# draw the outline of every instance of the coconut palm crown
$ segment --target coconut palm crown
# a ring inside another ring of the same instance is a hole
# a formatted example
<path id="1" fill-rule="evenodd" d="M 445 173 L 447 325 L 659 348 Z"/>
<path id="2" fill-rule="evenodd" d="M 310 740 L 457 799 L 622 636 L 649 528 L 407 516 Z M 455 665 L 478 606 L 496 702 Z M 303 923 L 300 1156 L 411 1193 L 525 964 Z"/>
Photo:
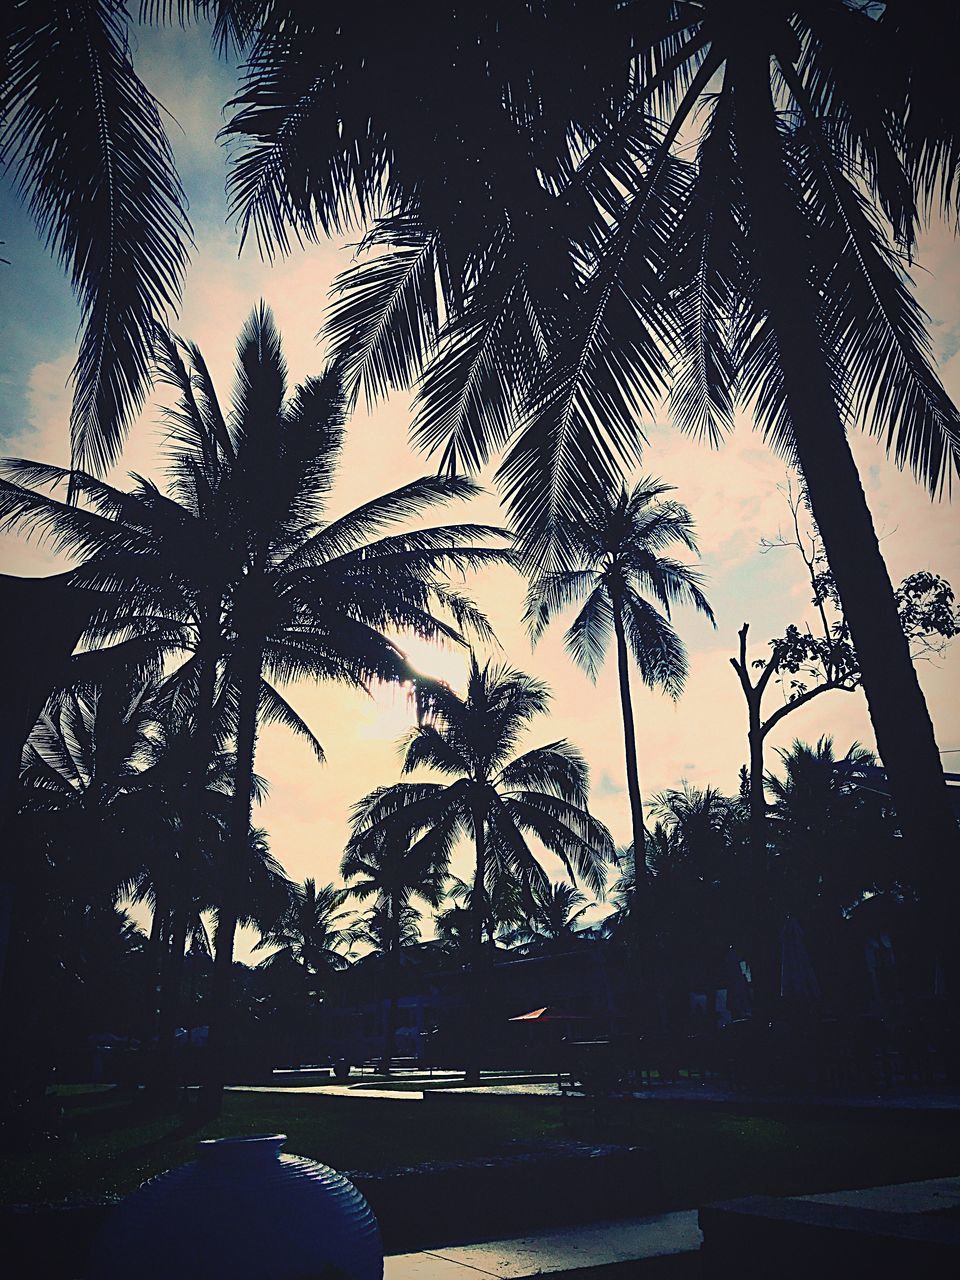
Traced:
<path id="1" fill-rule="evenodd" d="M 634 847 L 643 848 L 644 834 L 635 727 L 629 676 L 630 657 L 647 687 L 662 687 L 671 697 L 679 697 L 687 672 L 686 651 L 670 620 L 673 605 L 688 604 L 713 621 L 698 570 L 668 554 L 673 545 L 696 552 L 692 518 L 684 505 L 665 497 L 673 488 L 655 479 L 643 479 L 629 491 L 626 487 L 597 489 L 586 511 L 567 515 L 565 540 L 572 553 L 572 567 L 538 573 L 530 581 L 525 618 L 535 643 L 557 613 L 580 606 L 565 635 L 566 648 L 575 661 L 595 680 L 605 656 L 611 635 L 615 636 Z"/>
<path id="2" fill-rule="evenodd" d="M 531 836 L 561 860 L 571 878 L 579 879 L 596 895 L 603 891 L 605 865 L 614 850 L 609 832 L 587 809 L 588 773 L 582 757 L 568 742 L 558 741 L 517 754 L 517 744 L 530 719 L 546 710 L 550 694 L 544 684 L 508 667 L 479 662 L 472 657 L 464 696 L 442 685 L 432 685 L 423 695 L 424 717 L 407 742 L 403 766 L 405 774 L 424 768 L 444 776 L 445 781 L 402 782 L 373 793 L 354 811 L 354 846 L 400 836 L 417 837 L 410 849 L 444 870 L 459 840 L 470 839 L 474 852 L 474 883 L 481 891 L 471 894 L 473 947 L 480 948 L 487 914 L 484 901 L 504 875 L 546 892 L 550 882 L 528 840 Z"/>

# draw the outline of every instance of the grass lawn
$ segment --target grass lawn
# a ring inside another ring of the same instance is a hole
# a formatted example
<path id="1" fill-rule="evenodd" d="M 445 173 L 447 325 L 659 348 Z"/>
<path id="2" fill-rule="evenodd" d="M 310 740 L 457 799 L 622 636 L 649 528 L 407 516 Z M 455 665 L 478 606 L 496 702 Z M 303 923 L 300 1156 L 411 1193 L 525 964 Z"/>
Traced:
<path id="1" fill-rule="evenodd" d="M 516 1099 L 447 1098 L 438 1102 L 255 1093 L 228 1093 L 222 1118 L 198 1131 L 186 1132 L 177 1116 L 153 1116 L 107 1091 L 74 1091 L 58 1096 L 65 1113 L 60 1136 L 29 1152 L 0 1157 L 0 1202 L 35 1202 L 123 1194 L 151 1175 L 191 1159 L 197 1138 L 283 1131 L 288 1135 L 286 1150 L 316 1158 L 340 1169 L 367 1170 L 499 1153 L 510 1143 L 567 1140 L 634 1143 L 655 1149 L 659 1156 L 667 1208 L 690 1208 L 713 1200 L 749 1194 L 790 1194 L 960 1174 L 960 1114 L 789 1109 L 743 1109 L 702 1103 L 568 1100 L 527 1102 Z"/>

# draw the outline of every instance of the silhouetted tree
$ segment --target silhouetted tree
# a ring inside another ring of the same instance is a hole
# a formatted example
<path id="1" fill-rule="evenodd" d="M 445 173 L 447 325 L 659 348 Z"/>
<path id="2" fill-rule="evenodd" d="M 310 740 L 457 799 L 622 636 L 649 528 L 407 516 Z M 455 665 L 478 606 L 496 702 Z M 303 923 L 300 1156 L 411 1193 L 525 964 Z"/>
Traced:
<path id="1" fill-rule="evenodd" d="M 960 147 L 955 113 L 923 68 L 942 65 L 943 23 L 904 5 L 783 4 L 748 22 L 739 7 L 708 0 L 688 8 L 671 4 L 625 10 L 623 56 L 636 59 L 637 82 L 606 126 L 582 131 L 582 154 L 564 183 L 547 184 L 536 249 L 501 221 L 495 239 L 478 219 L 475 243 L 487 250 L 484 266 L 444 284 L 456 301 L 434 342 L 435 269 L 400 270 L 445 233 L 432 209 L 381 221 L 370 243 L 396 245 L 400 258 L 381 254 L 346 277 L 330 330 L 344 352 L 357 349 L 374 385 L 423 367 L 415 438 L 454 465 L 476 468 L 507 445 L 499 474 L 515 529 L 534 563 L 550 555 L 569 563 L 564 521 L 588 505 L 594 489 L 637 461 L 643 440 L 637 413 L 655 415 L 668 388 L 679 425 L 715 440 L 730 426 L 736 401 L 752 409 L 770 444 L 800 467 L 857 653 L 878 746 L 934 904 L 941 878 L 960 883 L 957 834 L 929 717 L 898 619 L 893 592 L 845 431 L 858 420 L 936 494 L 958 469 L 960 419 L 932 366 L 924 322 L 900 263 L 914 249 L 919 207 L 951 206 Z M 271 229 L 310 215 L 292 195 L 297 165 L 278 159 L 263 220 Z M 371 355 L 369 336 L 388 315 L 390 334 Z M 277 49 L 272 69 L 287 65 L 292 52 Z M 550 232 L 559 226 L 568 234 L 559 249 Z M 267 113 L 266 78 L 259 119 Z"/>
<path id="2" fill-rule="evenodd" d="M 549 695 L 545 685 L 510 668 L 481 664 L 472 658 L 465 696 L 437 684 L 423 691 L 424 719 L 411 734 L 405 751 L 404 772 L 429 767 L 452 780 L 448 782 L 399 783 L 374 793 L 356 813 L 354 839 L 361 848 L 363 841 L 410 840 L 411 853 L 444 870 L 455 844 L 464 836 L 473 842 L 474 870 L 471 909 L 471 963 L 476 976 L 482 971 L 487 897 L 499 878 L 508 874 L 533 886 L 547 887 L 548 879 L 526 838 L 531 835 L 563 862 L 571 878 L 580 878 L 594 893 L 602 893 L 605 864 L 613 850 L 609 833 L 587 810 L 587 769 L 578 751 L 563 741 L 514 755 L 519 737 L 531 719 L 545 710 Z M 479 1074 L 477 1034 L 471 1049 L 470 1075 Z"/>
<path id="3" fill-rule="evenodd" d="M 646 686 L 664 688 L 674 699 L 680 695 L 687 672 L 686 651 L 670 621 L 672 606 L 688 603 L 713 621 L 698 571 L 667 554 L 674 544 L 696 552 L 692 518 L 685 507 L 671 499 L 663 500 L 672 487 L 648 478 L 630 490 L 610 488 L 598 492 L 584 510 L 565 518 L 563 538 L 570 551 L 571 568 L 539 573 L 530 582 L 525 617 L 535 642 L 555 615 L 574 605 L 581 606 L 565 635 L 565 646 L 574 659 L 594 680 L 604 659 L 611 633 L 615 635 L 628 786 L 634 847 L 642 847 L 644 839 L 643 809 L 638 770 L 636 731 L 629 677 L 631 656 Z"/>
<path id="4" fill-rule="evenodd" d="M 509 946 L 521 949 L 525 953 L 541 951 L 547 952 L 567 949 L 586 930 L 581 918 L 595 903 L 573 885 L 562 881 L 552 883 L 538 894 L 526 922 L 518 927 L 500 934 L 500 940 Z"/>
<path id="5" fill-rule="evenodd" d="M 730 659 L 747 700 L 749 761 L 747 784 L 750 813 L 751 855 L 757 865 L 757 879 L 762 880 L 766 850 L 765 805 L 763 788 L 765 739 L 789 714 L 829 691 L 855 691 L 862 686 L 862 673 L 836 586 L 803 490 L 796 494 L 790 484 L 785 491 L 793 525 L 791 534 L 762 542 L 765 549 L 787 547 L 796 549 L 804 564 L 816 613 L 816 626 L 790 624 L 782 637 L 770 641 L 770 657 L 749 662 L 747 652 L 748 623 L 739 631 L 739 657 Z M 960 616 L 950 584 L 932 573 L 921 570 L 904 578 L 894 595 L 901 628 L 915 660 L 940 655 L 949 640 L 960 633 Z M 771 682 L 780 685 L 784 699 L 773 711 L 763 715 L 763 698 Z M 750 666 L 760 673 L 752 679 Z"/>
<path id="6" fill-rule="evenodd" d="M 358 926 L 357 939 L 383 954 L 387 973 L 387 1017 L 382 1069 L 388 1074 L 395 1049 L 400 970 L 402 948 L 418 939 L 420 912 L 411 901 L 415 897 L 431 907 L 438 908 L 442 895 L 443 873 L 432 861 L 428 851 L 413 852 L 403 844 L 377 842 L 360 834 L 349 841 L 341 862 L 341 873 L 348 886 L 348 893 L 361 901 L 373 899 L 373 905 Z M 355 815 L 365 814 L 373 800 L 368 795 L 355 806 Z"/>

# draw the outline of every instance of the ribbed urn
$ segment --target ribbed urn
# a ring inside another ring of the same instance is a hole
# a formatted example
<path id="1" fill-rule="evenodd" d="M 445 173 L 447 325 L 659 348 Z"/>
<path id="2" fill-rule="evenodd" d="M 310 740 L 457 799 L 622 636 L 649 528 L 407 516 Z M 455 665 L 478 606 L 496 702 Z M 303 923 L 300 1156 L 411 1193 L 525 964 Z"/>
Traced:
<path id="1" fill-rule="evenodd" d="M 94 1251 L 91 1280 L 213 1280 L 383 1280 L 383 1257 L 378 1226 L 369 1205 L 354 1185 L 336 1171 L 316 1161 L 280 1152 L 286 1135 L 259 1136 L 201 1141 L 196 1161 L 150 1179 L 119 1204 L 101 1232 Z"/>

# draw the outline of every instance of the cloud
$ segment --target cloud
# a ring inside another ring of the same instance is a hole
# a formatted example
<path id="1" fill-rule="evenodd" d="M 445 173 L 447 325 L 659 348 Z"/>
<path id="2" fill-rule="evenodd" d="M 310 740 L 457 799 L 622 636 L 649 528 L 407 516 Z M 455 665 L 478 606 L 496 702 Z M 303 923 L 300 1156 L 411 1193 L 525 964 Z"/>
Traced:
<path id="1" fill-rule="evenodd" d="M 595 782 L 592 788 L 593 797 L 623 797 L 626 793 L 626 786 L 612 778 L 608 770 L 604 769 L 600 774 L 599 781 Z"/>

